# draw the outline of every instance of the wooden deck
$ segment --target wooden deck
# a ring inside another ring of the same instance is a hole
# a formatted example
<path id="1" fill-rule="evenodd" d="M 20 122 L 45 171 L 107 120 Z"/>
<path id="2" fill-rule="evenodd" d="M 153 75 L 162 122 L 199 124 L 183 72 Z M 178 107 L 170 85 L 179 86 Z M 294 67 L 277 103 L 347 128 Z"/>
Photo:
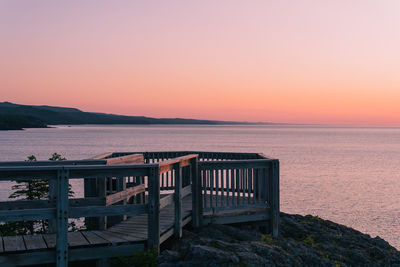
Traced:
<path id="1" fill-rule="evenodd" d="M 183 227 L 191 222 L 194 228 L 209 224 L 224 224 L 263 221 L 267 222 L 273 236 L 278 235 L 279 193 L 279 161 L 253 153 L 171 152 L 121 152 L 102 155 L 89 160 L 79 161 L 26 163 L 22 162 L 0 163 L 0 180 L 10 180 L 45 179 L 49 180 L 50 190 L 49 201 L 44 200 L 0 202 L 0 222 L 36 220 L 49 220 L 49 230 L 58 234 L 41 234 L 0 237 L 0 266 L 16 266 L 38 264 L 55 263 L 59 266 L 68 266 L 68 262 L 87 260 L 105 260 L 120 255 L 125 256 L 154 247 L 158 249 L 162 243 L 172 236 L 181 237 Z M 86 217 L 85 222 L 95 223 L 98 230 L 73 232 L 67 232 L 69 218 L 81 218 Z M 85 197 L 78 199 L 68 198 L 68 183 L 69 179 L 84 179 Z"/>

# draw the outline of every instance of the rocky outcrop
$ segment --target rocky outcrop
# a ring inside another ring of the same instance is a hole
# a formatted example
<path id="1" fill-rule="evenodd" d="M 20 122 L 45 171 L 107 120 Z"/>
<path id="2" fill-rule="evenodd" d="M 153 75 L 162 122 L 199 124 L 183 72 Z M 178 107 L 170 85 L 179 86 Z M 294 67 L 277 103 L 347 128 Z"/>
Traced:
<path id="1" fill-rule="evenodd" d="M 196 231 L 190 230 L 184 231 L 184 236 L 181 240 L 172 242 L 159 256 L 158 261 L 160 266 L 262 266 L 400 266 L 400 252 L 378 237 L 372 238 L 368 235 L 347 227 L 317 217 L 309 216 L 292 215 L 281 213 L 281 220 L 280 237 L 276 239 L 267 234 L 263 234 L 250 224 L 233 226 L 223 225 L 210 225 Z"/>

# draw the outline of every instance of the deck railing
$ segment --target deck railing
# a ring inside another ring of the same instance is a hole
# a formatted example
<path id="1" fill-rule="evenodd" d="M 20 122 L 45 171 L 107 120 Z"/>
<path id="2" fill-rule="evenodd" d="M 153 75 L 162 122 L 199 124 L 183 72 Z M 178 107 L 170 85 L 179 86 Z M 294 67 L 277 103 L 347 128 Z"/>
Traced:
<path id="1" fill-rule="evenodd" d="M 57 266 L 67 266 L 68 260 L 79 260 L 79 255 L 68 255 L 68 218 L 120 216 L 129 215 L 148 214 L 148 236 L 147 247 L 159 247 L 160 241 L 160 225 L 159 210 L 170 204 L 175 202 L 175 214 L 176 220 L 174 230 L 169 236 L 173 234 L 180 237 L 182 230 L 182 198 L 193 192 L 191 186 L 181 187 L 181 181 L 183 180 L 182 169 L 187 166 L 192 166 L 193 171 L 191 180 L 196 181 L 197 169 L 197 155 L 188 155 L 173 160 L 152 164 L 131 164 L 113 165 L 113 159 L 104 162 L 98 160 L 84 163 L 94 163 L 90 165 L 78 165 L 80 162 L 49 162 L 49 166 L 43 166 L 43 162 L 30 163 L 14 162 L 8 166 L 4 163 L 0 168 L 0 181 L 23 181 L 46 180 L 55 185 L 56 192 L 50 196 L 50 200 L 21 200 L 0 202 L 0 222 L 44 220 L 55 220 L 56 236 L 56 258 Z M 140 184 L 102 197 L 97 196 L 74 199 L 69 199 L 69 180 L 74 179 L 85 179 L 85 184 L 90 185 L 92 181 L 96 181 L 96 186 L 102 193 L 107 186 L 112 193 L 113 183 L 112 179 L 127 180 L 133 177 L 139 177 L 143 179 Z M 174 194 L 163 198 L 160 197 L 160 175 L 171 171 L 175 172 L 176 186 Z M 143 203 L 128 203 L 129 197 L 144 194 L 146 190 L 147 195 Z M 193 222 L 200 216 L 193 207 Z M 111 205 L 122 201 L 122 205 Z M 121 158 L 115 160 L 121 163 Z M 194 205 L 200 206 L 194 201 Z M 103 188 L 98 187 L 102 184 Z"/>
<path id="2" fill-rule="evenodd" d="M 257 153 L 223 152 L 179 151 L 162 151 L 160 152 L 141 152 L 144 156 L 145 163 L 155 163 L 190 154 L 197 154 L 199 161 L 198 167 L 201 186 L 201 213 L 210 216 L 202 217 L 203 223 L 221 223 L 240 222 L 240 216 L 231 217 L 227 216 L 223 217 L 212 216 L 224 211 L 233 210 L 246 212 L 246 210 L 253 209 L 267 210 L 269 211 L 243 215 L 242 221 L 263 221 L 268 220 L 268 226 L 273 236 L 277 236 L 279 231 L 279 197 L 279 160 L 267 158 L 263 154 Z M 169 184 L 169 181 L 174 181 L 167 176 L 162 176 L 160 182 L 160 189 L 165 190 L 173 188 L 173 184 Z M 131 152 L 119 152 L 106 155 L 108 158 L 125 156 L 133 154 Z"/>
<path id="3" fill-rule="evenodd" d="M 125 219 L 129 216 L 147 213 L 148 221 L 147 247 L 157 247 L 171 235 L 182 236 L 183 219 L 182 214 L 182 199 L 191 195 L 192 202 L 192 213 L 191 218 L 194 228 L 209 223 L 233 223 L 255 221 L 265 222 L 269 227 L 273 236 L 278 236 L 279 216 L 279 160 L 269 159 L 261 154 L 247 153 L 179 151 L 176 152 L 121 152 L 104 154 L 88 160 L 78 161 L 68 161 L 8 162 L 0 163 L 0 181 L 34 180 L 36 179 L 49 180 L 49 200 L 21 200 L 0 202 L 0 222 L 42 220 L 49 220 L 49 232 L 56 232 L 56 258 L 57 266 L 67 266 L 67 261 L 82 260 L 84 256 L 75 254 L 74 250 L 68 251 L 68 218 L 85 218 L 86 226 L 102 230 Z M 174 227 L 160 237 L 160 210 L 171 204 L 174 206 Z M 69 182 L 73 179 L 84 179 L 84 198 L 70 198 L 68 194 Z"/>

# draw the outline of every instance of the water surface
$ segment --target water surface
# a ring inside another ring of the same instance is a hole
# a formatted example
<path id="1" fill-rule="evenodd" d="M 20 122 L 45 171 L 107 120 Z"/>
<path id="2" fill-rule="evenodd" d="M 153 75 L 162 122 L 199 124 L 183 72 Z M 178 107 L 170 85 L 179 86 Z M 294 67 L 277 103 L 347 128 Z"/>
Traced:
<path id="1" fill-rule="evenodd" d="M 158 125 L 142 126 L 88 126 L 60 126 L 49 129 L 30 129 L 23 131 L 0 131 L 0 161 L 24 160 L 26 156 L 34 154 L 40 159 L 47 159 L 54 151 L 70 159 L 82 159 L 107 152 L 120 151 L 185 150 L 248 152 L 260 152 L 281 160 L 281 210 L 288 213 L 311 214 L 343 224 L 374 236 L 378 235 L 388 241 L 393 245 L 400 249 L 400 128 L 327 127 L 319 126 L 188 126 L 174 125 L 162 126 Z M 0 199 L 5 200 L 10 192 L 10 183 L 1 183 L 0 188 Z M 79 183 L 74 185 L 74 189 L 80 196 L 82 192 Z"/>

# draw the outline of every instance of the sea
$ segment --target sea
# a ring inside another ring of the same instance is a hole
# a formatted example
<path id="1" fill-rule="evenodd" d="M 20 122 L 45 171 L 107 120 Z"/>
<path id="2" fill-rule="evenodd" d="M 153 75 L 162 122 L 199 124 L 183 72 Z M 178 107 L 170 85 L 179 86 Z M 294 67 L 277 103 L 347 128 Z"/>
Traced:
<path id="1" fill-rule="evenodd" d="M 108 152 L 161 151 L 197 150 L 202 151 L 250 152 L 259 152 L 280 160 L 280 185 L 281 211 L 305 215 L 309 214 L 352 227 L 362 232 L 383 238 L 400 250 L 400 127 L 354 127 L 287 125 L 130 125 L 91 125 L 69 126 L 65 125 L 44 129 L 29 129 L 22 131 L 0 131 L 0 161 L 14 161 L 25 160 L 27 156 L 34 155 L 40 160 L 47 160 L 55 151 L 68 159 L 83 159 Z M 0 201 L 6 201 L 11 191 L 11 182 L 0 182 Z M 73 188 L 77 197 L 82 196 L 82 181 L 74 181 Z"/>

